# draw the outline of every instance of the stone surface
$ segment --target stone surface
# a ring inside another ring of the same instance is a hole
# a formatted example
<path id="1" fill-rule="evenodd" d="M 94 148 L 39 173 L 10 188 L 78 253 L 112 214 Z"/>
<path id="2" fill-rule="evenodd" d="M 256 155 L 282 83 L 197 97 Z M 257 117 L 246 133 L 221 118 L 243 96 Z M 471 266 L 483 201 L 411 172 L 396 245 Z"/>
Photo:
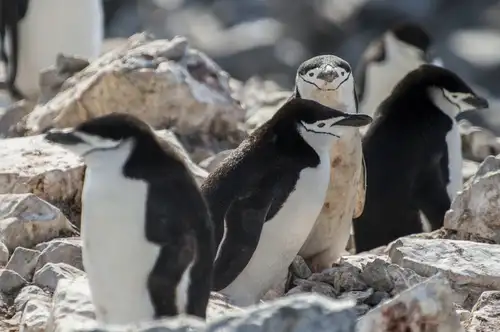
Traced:
<path id="1" fill-rule="evenodd" d="M 467 241 L 436 239 L 401 238 L 391 244 L 389 252 L 392 262 L 406 268 L 412 269 L 421 276 L 431 276 L 441 271 L 449 279 L 454 290 L 454 302 L 467 309 L 472 306 L 483 291 L 495 289 L 500 289 L 500 245 L 485 244 Z"/>
<path id="2" fill-rule="evenodd" d="M 357 332 L 411 331 L 458 332 L 464 331 L 456 314 L 452 304 L 452 292 L 447 282 L 444 277 L 437 275 L 411 288 L 406 290 L 391 300 L 383 304 L 370 312 L 360 319 L 357 325 Z"/>
<path id="3" fill-rule="evenodd" d="M 14 300 L 14 308 L 16 312 L 22 312 L 26 304 L 31 300 L 38 300 L 44 302 L 51 302 L 51 298 L 49 294 L 36 285 L 27 285 L 20 290 L 18 294 Z"/>
<path id="4" fill-rule="evenodd" d="M 480 162 L 490 155 L 496 155 L 500 154 L 500 138 L 497 138 L 493 133 L 486 129 L 472 125 L 468 120 L 461 120 L 459 123 L 459 127 L 462 145 L 463 157 L 469 160 Z"/>
<path id="5" fill-rule="evenodd" d="M 34 103 L 27 100 L 21 100 L 12 104 L 11 104 L 3 110 L 0 110 L 0 138 L 11 137 L 19 136 L 21 134 L 18 130 L 17 125 L 22 119 L 22 118 L 30 113 L 33 109 L 35 105 Z"/>
<path id="6" fill-rule="evenodd" d="M 26 118 L 26 128 L 29 134 L 39 133 L 48 127 L 71 127 L 87 119 L 112 112 L 122 112 L 137 115 L 157 129 L 174 126 L 177 134 L 192 135 L 239 144 L 244 134 L 238 124 L 243 122 L 244 112 L 232 97 L 229 87 L 229 75 L 204 54 L 189 47 L 187 40 L 181 37 L 177 37 L 170 40 L 154 40 L 145 34 L 131 36 L 126 44 L 103 55 L 80 72 L 66 80 L 58 94 L 47 103 L 38 105 Z"/>
<path id="7" fill-rule="evenodd" d="M 470 233 L 500 244 L 500 185 L 500 157 L 496 157 L 490 156 L 483 161 L 476 174 L 469 181 L 465 186 L 463 191 L 459 193 L 452 203 L 450 209 L 445 215 L 444 224 L 445 228 L 454 230 L 459 232 L 462 237 Z"/>
<path id="8" fill-rule="evenodd" d="M 464 323 L 467 332 L 492 332 L 500 330 L 500 291 L 487 291 L 482 293 L 482 294 L 472 309 L 470 316 Z"/>
<path id="9" fill-rule="evenodd" d="M 205 159 L 199 163 L 200 168 L 201 167 L 210 173 L 214 171 L 225 158 L 230 155 L 233 150 L 231 149 L 229 150 L 225 150 L 221 151 L 215 155 L 212 156 Z"/>
<path id="10" fill-rule="evenodd" d="M 26 280 L 31 281 L 40 255 L 40 251 L 36 250 L 29 249 L 21 247 L 17 247 L 14 251 L 12 255 L 5 268 L 16 272 Z"/>
<path id="11" fill-rule="evenodd" d="M 309 278 L 312 274 L 312 273 L 309 267 L 305 261 L 301 256 L 296 256 L 292 263 L 290 267 L 291 272 L 296 276 L 301 279 L 305 279 Z"/>
<path id="12" fill-rule="evenodd" d="M 36 248 L 41 249 L 41 253 L 36 266 L 36 270 L 40 269 L 48 263 L 64 263 L 72 266 L 80 270 L 84 270 L 82 259 L 82 255 L 81 240 L 78 238 L 72 238 L 70 239 L 57 239 L 44 243 L 39 244 Z"/>
<path id="13" fill-rule="evenodd" d="M 0 240 L 0 267 L 3 267 L 8 262 L 9 258 L 9 250 L 6 245 L 2 242 Z"/>
<path id="14" fill-rule="evenodd" d="M 19 274 L 13 271 L 5 269 L 0 269 L 0 292 L 7 294 L 13 294 L 23 287 L 27 282 L 26 280 L 22 278 Z"/>
<path id="15" fill-rule="evenodd" d="M 45 332 L 45 330 L 49 316 L 51 304 L 50 301 L 45 301 L 38 299 L 31 299 L 26 305 L 22 313 L 21 317 L 20 328 L 20 332 Z"/>
<path id="16" fill-rule="evenodd" d="M 47 263 L 40 269 L 35 272 L 33 279 L 33 283 L 42 288 L 50 291 L 54 291 L 58 283 L 61 279 L 73 279 L 84 274 L 82 271 L 74 267 L 64 263 Z"/>

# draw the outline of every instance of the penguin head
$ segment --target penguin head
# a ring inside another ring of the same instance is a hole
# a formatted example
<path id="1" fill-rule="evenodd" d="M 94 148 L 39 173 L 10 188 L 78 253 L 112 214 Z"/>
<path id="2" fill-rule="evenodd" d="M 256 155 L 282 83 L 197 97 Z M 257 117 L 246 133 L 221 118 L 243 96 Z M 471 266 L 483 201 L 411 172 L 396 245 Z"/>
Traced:
<path id="1" fill-rule="evenodd" d="M 369 115 L 343 112 L 323 105 L 312 100 L 293 98 L 282 106 L 270 121 L 271 125 L 275 125 L 275 132 L 282 135 L 286 132 L 295 131 L 310 145 L 315 149 L 328 148 L 332 141 L 341 137 L 346 133 L 346 129 L 354 127 L 361 127 L 371 123 L 372 119 Z"/>
<path id="2" fill-rule="evenodd" d="M 394 26 L 385 33 L 383 37 L 383 41 L 386 55 L 389 61 L 404 61 L 415 60 L 423 62 L 429 62 L 433 61 L 431 53 L 431 49 L 432 39 L 424 28 L 418 24 L 410 22 L 404 22 Z"/>
<path id="3" fill-rule="evenodd" d="M 326 106 L 346 110 L 353 113 L 357 112 L 357 105 L 354 81 L 351 68 L 348 62 L 334 55 L 321 55 L 312 58 L 302 63 L 297 70 L 295 86 L 295 96 L 298 98 L 307 99 L 316 101 Z"/>
<path id="4" fill-rule="evenodd" d="M 405 91 L 405 93 L 416 95 L 423 92 L 430 98 L 431 102 L 447 115 L 454 119 L 460 112 L 488 108 L 489 104 L 486 99 L 478 95 L 456 74 L 445 68 L 429 64 L 424 64 L 410 73 L 395 87 L 394 91 Z"/>
<path id="5" fill-rule="evenodd" d="M 130 155 L 133 148 L 139 144 L 147 141 L 151 142 L 155 142 L 155 137 L 150 126 L 136 117 L 129 114 L 121 113 L 111 113 L 106 115 L 98 117 L 88 120 L 73 128 L 57 129 L 50 129 L 45 135 L 45 140 L 54 144 L 61 146 L 84 159 L 86 165 L 95 165 L 100 164 L 112 166 L 114 162 L 122 164 L 127 160 Z"/>

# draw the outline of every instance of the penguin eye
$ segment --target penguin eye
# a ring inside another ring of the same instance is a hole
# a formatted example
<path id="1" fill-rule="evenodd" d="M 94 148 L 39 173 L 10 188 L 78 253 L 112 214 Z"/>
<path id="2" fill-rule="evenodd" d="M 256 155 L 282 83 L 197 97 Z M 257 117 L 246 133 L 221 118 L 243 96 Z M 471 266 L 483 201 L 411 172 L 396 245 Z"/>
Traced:
<path id="1" fill-rule="evenodd" d="M 321 123 L 317 124 L 318 127 L 321 128 L 325 126 L 325 123 Z"/>
<path id="2" fill-rule="evenodd" d="M 310 77 L 313 77 L 314 75 L 313 71 L 312 73 L 311 71 L 309 74 Z"/>

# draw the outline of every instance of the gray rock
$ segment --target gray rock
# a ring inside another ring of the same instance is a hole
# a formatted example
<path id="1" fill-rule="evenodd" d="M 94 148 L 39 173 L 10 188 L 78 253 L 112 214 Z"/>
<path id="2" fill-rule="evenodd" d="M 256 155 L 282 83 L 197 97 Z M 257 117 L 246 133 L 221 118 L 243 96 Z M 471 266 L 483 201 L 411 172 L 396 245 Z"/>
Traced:
<path id="1" fill-rule="evenodd" d="M 456 314 L 452 302 L 452 292 L 445 278 L 441 275 L 437 275 L 401 293 L 391 300 L 372 310 L 359 320 L 357 327 L 357 332 L 412 331 L 456 332 L 464 331 Z"/>
<path id="2" fill-rule="evenodd" d="M 0 230 L 0 240 L 12 251 L 19 246 L 30 248 L 41 242 L 47 241 L 56 237 L 65 231 L 70 232 L 74 232 L 74 227 L 58 208 L 39 197 L 33 194 L 4 194 L 0 196 Z M 2 172 L 0 169 L 0 194 L 4 183 L 2 177 Z M 22 165 L 18 165 L 9 171 L 11 174 L 16 172 L 16 168 Z M 2 158 L 16 159 L 16 156 L 9 156 L 2 156 Z M 61 183 L 56 185 L 60 188 L 65 186 Z M 62 167 L 62 162 L 59 158 L 60 163 L 58 167 Z M 59 176 L 57 176 L 60 181 L 65 181 Z M 36 167 L 36 163 L 30 167 Z M 16 190 L 14 187 L 9 190 Z M 50 150 L 43 153 L 51 152 Z M 42 154 L 40 150 L 38 154 Z"/>
<path id="3" fill-rule="evenodd" d="M 32 111 L 34 107 L 34 103 L 30 101 L 24 99 L 11 104 L 0 112 L 0 138 L 11 137 L 15 137 L 20 135 L 22 133 L 19 133 L 16 125 L 23 117 L 27 115 Z"/>
<path id="4" fill-rule="evenodd" d="M 438 239 L 433 240 L 413 238 L 401 238 L 392 243 L 389 251 L 391 259 L 394 263 L 410 269 L 423 276 L 431 276 L 441 271 L 450 281 L 455 293 L 454 301 L 468 310 L 483 291 L 494 289 L 500 289 L 500 245 L 487 244 L 465 241 Z"/>
<path id="5" fill-rule="evenodd" d="M 14 308 L 16 312 L 22 312 L 27 302 L 31 300 L 38 300 L 48 302 L 52 301 L 50 295 L 44 291 L 39 287 L 35 285 L 27 285 L 20 290 L 14 301 Z"/>
<path id="6" fill-rule="evenodd" d="M 492 332 L 500 330 L 500 291 L 487 291 L 482 293 L 477 302 L 472 309 L 470 316 L 464 323 L 464 325 L 468 332 Z"/>
<path id="7" fill-rule="evenodd" d="M 365 304 L 360 304 L 355 306 L 355 309 L 359 318 L 359 316 L 363 316 L 372 309 L 371 308 L 369 305 Z"/>
<path id="8" fill-rule="evenodd" d="M 387 292 L 379 291 L 374 291 L 372 295 L 365 300 L 365 303 L 373 307 L 378 305 L 381 303 L 382 303 L 391 298 L 391 297 Z"/>
<path id="9" fill-rule="evenodd" d="M 0 269 L 0 292 L 6 294 L 14 294 L 28 282 L 17 273 L 13 271 L 5 269 Z"/>
<path id="10" fill-rule="evenodd" d="M 29 249 L 22 247 L 17 247 L 14 251 L 5 268 L 16 272 L 28 281 L 31 281 L 34 273 L 35 269 L 41 251 Z"/>
<path id="11" fill-rule="evenodd" d="M 368 288 L 367 284 L 363 280 L 361 276 L 361 270 L 357 267 L 346 262 L 342 264 L 344 265 L 335 266 L 329 269 L 325 270 L 320 273 L 314 273 L 308 280 L 315 281 L 319 281 L 327 283 L 333 286 L 337 292 L 353 291 L 358 290 L 364 290 Z"/>
<path id="12" fill-rule="evenodd" d="M 43 289 L 47 289 L 51 291 L 55 290 L 58 283 L 61 279 L 73 279 L 79 276 L 84 275 L 84 272 L 74 267 L 64 263 L 47 263 L 40 269 L 35 272 L 32 282 Z"/>
<path id="13" fill-rule="evenodd" d="M 62 323 L 57 331 L 58 332 L 206 332 L 206 323 L 197 317 L 187 316 L 182 316 L 174 319 L 169 318 L 156 321 L 140 323 L 141 324 L 130 325 L 126 327 L 114 326 L 97 326 L 96 322 L 89 321 L 76 325 L 69 321 Z"/>
<path id="14" fill-rule="evenodd" d="M 292 263 L 290 267 L 291 272 L 297 277 L 300 278 L 305 279 L 309 278 L 312 274 L 312 273 L 309 267 L 305 261 L 301 256 L 296 256 Z"/>
<path id="15" fill-rule="evenodd" d="M 81 239 L 55 239 L 53 240 L 35 247 L 41 249 L 43 247 L 36 266 L 36 270 L 40 269 L 48 263 L 65 263 L 83 271 L 84 269 L 82 261 Z"/>
<path id="16" fill-rule="evenodd" d="M 49 316 L 51 304 L 50 301 L 45 301 L 38 299 L 33 299 L 28 301 L 21 315 L 20 328 L 19 332 L 45 332 L 45 330 Z"/>
<path id="17" fill-rule="evenodd" d="M 315 282 L 310 289 L 311 292 L 320 294 L 327 297 L 332 298 L 336 298 L 338 293 L 336 291 L 333 286 L 330 285 L 326 283 L 320 282 Z"/>
<path id="18" fill-rule="evenodd" d="M 1 242 L 0 243 L 0 266 L 5 266 L 9 259 L 9 250 L 5 244 Z"/>
<path id="19" fill-rule="evenodd" d="M 500 181 L 500 157 L 488 157 L 479 167 L 477 174 L 471 178 L 464 188 L 453 201 L 451 205 L 450 210 L 446 213 L 444 221 L 444 227 L 459 232 L 459 234 L 473 234 L 485 239 L 492 240 L 496 243 L 500 243 L 500 188 L 498 184 Z"/>
<path id="20" fill-rule="evenodd" d="M 459 121 L 459 129 L 461 137 L 462 145 L 463 157 L 470 160 L 480 162 L 490 155 L 496 155 L 500 153 L 500 140 L 490 131 L 484 128 L 474 126 L 466 119 Z"/>
<path id="21" fill-rule="evenodd" d="M 363 304 L 373 293 L 373 289 L 370 288 L 364 291 L 352 291 L 341 294 L 338 298 L 341 299 L 350 299 L 355 301 L 359 305 Z"/>
<path id="22" fill-rule="evenodd" d="M 388 263 L 385 261 L 380 259 L 376 259 L 366 264 L 361 274 L 361 275 L 366 284 L 375 289 L 380 291 L 387 292 L 391 292 L 395 286 L 393 281 L 391 275 L 387 269 Z"/>
<path id="23" fill-rule="evenodd" d="M 230 155 L 233 150 L 229 149 L 230 150 L 225 150 L 221 151 L 214 155 L 201 161 L 198 165 L 209 172 L 213 172 L 226 157 Z"/>

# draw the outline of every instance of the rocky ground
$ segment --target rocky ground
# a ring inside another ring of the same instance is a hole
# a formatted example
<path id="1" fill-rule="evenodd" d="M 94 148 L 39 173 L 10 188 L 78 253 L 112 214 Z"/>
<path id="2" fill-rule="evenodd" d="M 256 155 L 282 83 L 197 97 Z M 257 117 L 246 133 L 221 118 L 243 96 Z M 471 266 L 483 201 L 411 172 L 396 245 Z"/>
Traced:
<path id="1" fill-rule="evenodd" d="M 463 173 L 468 182 L 447 213 L 443 229 L 399 239 L 387 246 L 368 253 L 346 256 L 335 266 L 321 273 L 312 273 L 299 256 L 291 266 L 289 278 L 266 295 L 266 303 L 244 309 L 233 307 L 220 294 L 212 293 L 207 322 L 185 317 L 151 323 L 127 329 L 109 329 L 96 326 L 81 256 L 81 242 L 78 236 L 80 203 L 84 166 L 75 156 L 42 140 L 41 133 L 50 126 L 61 127 L 72 126 L 83 120 L 117 110 L 137 115 L 152 124 L 161 139 L 175 145 L 183 156 L 199 182 L 252 130 L 271 115 L 290 94 L 271 82 L 252 79 L 244 83 L 232 79 L 204 54 L 190 47 L 185 39 L 180 37 L 170 40 L 151 40 L 145 35 L 137 35 L 91 64 L 81 59 L 60 56 L 55 66 L 41 74 L 42 93 L 39 103 L 19 102 L 8 107 L 0 117 L 0 167 L 0 307 L 0 330 L 34 332 L 97 331 L 297 331 L 415 331 L 500 331 L 500 157 L 487 156 L 500 153 L 500 141 L 489 132 L 465 123 L 461 124 L 466 160 Z"/>

